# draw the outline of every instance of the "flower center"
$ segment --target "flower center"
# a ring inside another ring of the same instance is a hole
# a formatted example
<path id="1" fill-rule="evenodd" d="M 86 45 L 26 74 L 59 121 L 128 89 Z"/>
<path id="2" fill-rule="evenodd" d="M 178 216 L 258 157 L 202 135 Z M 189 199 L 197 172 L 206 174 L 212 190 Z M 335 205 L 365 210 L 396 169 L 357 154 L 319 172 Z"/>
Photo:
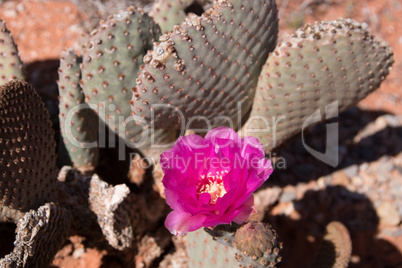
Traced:
<path id="1" fill-rule="evenodd" d="M 198 196 L 202 194 L 203 193 L 209 193 L 211 197 L 210 201 L 210 205 L 215 205 L 217 201 L 218 198 L 223 196 L 226 192 L 226 191 L 223 184 L 223 177 L 229 172 L 225 170 L 223 171 L 217 172 L 213 175 L 210 171 L 205 177 L 205 175 L 201 175 L 200 182 L 197 187 L 197 194 Z"/>

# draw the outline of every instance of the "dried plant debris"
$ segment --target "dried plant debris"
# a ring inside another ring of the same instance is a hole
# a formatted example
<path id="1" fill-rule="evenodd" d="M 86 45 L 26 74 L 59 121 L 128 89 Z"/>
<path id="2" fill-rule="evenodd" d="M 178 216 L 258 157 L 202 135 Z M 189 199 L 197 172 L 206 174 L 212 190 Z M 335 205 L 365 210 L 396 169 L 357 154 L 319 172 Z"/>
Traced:
<path id="1" fill-rule="evenodd" d="M 326 233 L 321 244 L 319 251 L 311 267 L 314 268 L 344 268 L 348 267 L 351 255 L 352 249 L 352 244 L 350 236 L 348 230 L 341 222 L 333 221 L 328 224 L 326 228 Z"/>
<path id="2" fill-rule="evenodd" d="M 40 268 L 49 266 L 55 255 L 64 243 L 69 234 L 71 219 L 71 214 L 63 208 L 53 203 L 47 203 L 36 210 L 31 210 L 25 214 L 23 218 L 19 221 L 16 232 L 16 239 L 14 243 L 15 247 L 13 251 L 0 260 L 0 267 L 25 267 Z"/>

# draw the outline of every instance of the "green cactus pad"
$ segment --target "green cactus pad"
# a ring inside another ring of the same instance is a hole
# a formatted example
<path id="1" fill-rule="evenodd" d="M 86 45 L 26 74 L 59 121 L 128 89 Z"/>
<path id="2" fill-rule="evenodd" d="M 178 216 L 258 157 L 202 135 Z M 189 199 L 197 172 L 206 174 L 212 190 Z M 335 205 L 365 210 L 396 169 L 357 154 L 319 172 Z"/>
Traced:
<path id="1" fill-rule="evenodd" d="M 162 32 L 167 32 L 172 30 L 174 25 L 180 24 L 186 16 L 185 12 L 184 12 L 186 8 L 192 4 L 196 0 L 182 0 L 178 1 L 164 0 L 158 0 L 153 4 L 152 9 L 149 14 L 161 28 Z"/>
<path id="2" fill-rule="evenodd" d="M 260 76 L 253 106 L 249 119 L 245 124 L 240 132 L 244 136 L 252 135 L 258 138 L 264 146 L 266 152 L 278 146 L 288 139 L 301 131 L 307 119 L 317 111 L 327 109 L 326 117 L 336 116 L 334 110 L 341 112 L 355 104 L 377 88 L 387 75 L 393 62 L 393 53 L 390 47 L 384 42 L 377 39 L 368 33 L 365 26 L 348 19 L 339 19 L 335 21 L 318 23 L 311 25 L 306 25 L 290 37 L 279 44 L 267 61 Z M 247 133 L 251 128 L 254 133 Z"/>
<path id="3" fill-rule="evenodd" d="M 187 234 L 187 253 L 189 257 L 189 267 L 202 267 L 207 268 L 212 267 L 221 268 L 236 267 L 240 267 L 234 257 L 237 252 L 236 249 L 227 245 L 224 245 L 214 240 L 208 233 L 203 230 L 199 230 Z"/>
<path id="4" fill-rule="evenodd" d="M 15 210 L 25 211 L 36 208 L 48 201 L 54 200 L 56 192 L 56 179 L 57 175 L 55 162 L 56 160 L 54 136 L 54 132 L 51 126 L 49 115 L 36 91 L 28 83 L 17 81 L 12 81 L 5 84 L 0 87 L 0 166 L 2 167 L 0 171 L 0 206 L 8 207 Z M 1 219 L 9 216 L 5 215 L 0 215 Z"/>
<path id="5" fill-rule="evenodd" d="M 152 43 L 160 36 L 160 28 L 140 9 L 136 9 L 131 6 L 128 10 L 118 12 L 111 16 L 105 21 L 101 21 L 99 28 L 91 33 L 90 39 L 83 53 L 83 61 L 81 65 L 82 75 L 81 86 L 85 94 L 86 102 L 98 106 L 97 110 L 99 117 L 109 125 L 109 127 L 125 140 L 132 143 L 136 142 L 142 137 L 143 127 L 137 124 L 130 115 L 131 111 L 129 103 L 132 95 L 132 88 L 135 84 L 135 79 L 139 70 L 140 65 L 143 63 L 142 59 L 148 49 L 152 49 Z"/>
<path id="6" fill-rule="evenodd" d="M 187 17 L 181 25 L 174 28 L 173 32 L 161 36 L 159 42 L 154 44 L 154 49 L 144 57 L 145 66 L 143 66 L 134 91 L 132 110 L 137 115 L 145 119 L 149 125 L 153 125 L 157 128 L 166 128 L 174 126 L 181 129 L 186 123 L 192 128 L 205 127 L 206 121 L 210 122 L 212 127 L 224 125 L 236 128 L 238 121 L 238 117 L 243 117 L 249 110 L 252 104 L 257 78 L 269 52 L 273 50 L 276 42 L 277 34 L 277 11 L 274 1 L 251 0 L 239 1 L 241 0 L 227 1 L 214 1 L 213 8 L 209 9 L 201 17 L 194 15 Z"/>
<path id="7" fill-rule="evenodd" d="M 0 85 L 1 85 L 11 80 L 23 80 L 23 65 L 18 53 L 17 47 L 14 42 L 10 32 L 6 27 L 5 21 L 0 20 Z"/>
<path id="8" fill-rule="evenodd" d="M 89 144 L 97 141 L 99 125 L 99 117 L 85 102 L 85 97 L 79 84 L 81 77 L 81 73 L 79 65 L 82 60 L 71 50 L 61 52 L 60 62 L 58 88 L 59 86 L 59 96 L 60 102 L 59 107 L 60 111 L 59 115 L 61 134 L 70 159 L 75 167 L 85 173 L 95 168 L 97 164 L 98 160 L 99 149 L 97 144 L 88 147 Z M 76 111 L 72 110 L 80 107 Z"/>

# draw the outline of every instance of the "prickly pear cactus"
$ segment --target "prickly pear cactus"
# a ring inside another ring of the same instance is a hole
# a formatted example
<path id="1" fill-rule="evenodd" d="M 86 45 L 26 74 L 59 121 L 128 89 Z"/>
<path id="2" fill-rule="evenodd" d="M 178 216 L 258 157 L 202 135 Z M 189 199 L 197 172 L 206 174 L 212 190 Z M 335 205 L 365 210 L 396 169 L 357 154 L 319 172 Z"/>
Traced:
<path id="1" fill-rule="evenodd" d="M 152 9 L 149 14 L 161 28 L 162 32 L 166 32 L 172 30 L 174 25 L 179 24 L 186 16 L 184 10 L 192 4 L 195 0 L 181 0 L 177 1 L 165 0 L 158 0 L 153 4 Z"/>
<path id="2" fill-rule="evenodd" d="M 237 230 L 233 244 L 242 254 L 236 254 L 235 259 L 241 264 L 240 267 L 248 268 L 249 267 L 276 267 L 276 264 L 281 261 L 281 257 L 279 256 L 279 252 L 282 248 L 282 243 L 278 241 L 278 237 L 275 231 L 270 224 L 252 221 L 244 225 Z"/>
<path id="3" fill-rule="evenodd" d="M 336 221 L 333 221 L 328 224 L 326 228 L 326 233 L 322 242 L 319 250 L 310 268 L 344 268 L 348 267 L 352 251 L 352 244 L 351 240 L 350 235 L 347 228 L 341 223 Z"/>
<path id="4" fill-rule="evenodd" d="M 289 38 L 280 43 L 265 64 L 260 76 L 253 106 L 249 119 L 245 124 L 242 130 L 242 135 L 247 136 L 247 129 L 253 129 L 252 135 L 257 137 L 264 146 L 267 152 L 301 131 L 306 120 L 318 110 L 328 108 L 331 103 L 336 105 L 329 110 L 329 114 L 334 112 L 334 107 L 340 112 L 355 104 L 377 88 L 388 74 L 393 61 L 393 53 L 390 47 L 384 42 L 377 39 L 368 33 L 366 26 L 349 19 L 338 19 L 338 20 L 307 25 L 298 30 Z M 272 128 L 267 134 L 267 126 Z M 260 129 L 264 130 L 258 133 Z"/>
<path id="5" fill-rule="evenodd" d="M 20 216 L 15 214 L 16 210 L 24 212 L 38 207 L 48 201 L 54 200 L 56 193 L 56 178 L 57 176 L 55 163 L 56 159 L 54 137 L 54 132 L 51 126 L 49 115 L 36 91 L 28 83 L 17 81 L 12 81 L 5 84 L 0 87 L 0 164 L 1 168 L 0 173 L 0 221 L 9 218 L 13 219 L 13 215 Z"/>
<path id="6" fill-rule="evenodd" d="M 58 88 L 59 86 L 59 97 L 60 101 L 59 108 L 60 111 L 59 116 L 62 140 L 67 150 L 69 157 L 76 168 L 85 173 L 94 169 L 97 166 L 99 150 L 97 142 L 99 126 L 99 117 L 85 102 L 85 97 L 79 84 L 81 77 L 81 73 L 79 65 L 82 60 L 71 50 L 61 52 L 60 62 Z"/>
<path id="7" fill-rule="evenodd" d="M 1 85 L 11 80 L 23 79 L 23 72 L 22 70 L 23 66 L 19 56 L 17 48 L 9 31 L 6 27 L 5 21 L 0 20 L 0 85 Z"/>
<path id="8" fill-rule="evenodd" d="M 134 93 L 132 109 L 135 115 L 145 118 L 149 124 L 159 128 L 166 128 L 174 126 L 178 128 L 186 124 L 193 128 L 204 127 L 207 120 L 214 127 L 221 125 L 228 125 L 236 129 L 240 117 L 244 116 L 249 110 L 252 104 L 257 78 L 269 52 L 273 50 L 276 42 L 278 28 L 277 21 L 277 10 L 274 0 L 264 1 L 260 0 L 230 1 L 220 0 L 214 2 L 213 7 L 200 16 L 193 15 L 186 18 L 182 24 L 174 28 L 172 33 L 162 35 L 158 43 L 155 43 L 153 51 L 148 53 L 144 58 L 145 65 L 141 70 Z M 240 108 L 242 113 L 237 115 Z"/>
<path id="9" fill-rule="evenodd" d="M 132 88 L 135 84 L 135 79 L 142 63 L 142 59 L 147 50 L 152 48 L 152 43 L 160 36 L 160 30 L 150 17 L 143 13 L 142 9 L 136 9 L 131 7 L 127 10 L 120 11 L 111 16 L 105 21 L 101 21 L 99 28 L 91 33 L 90 39 L 83 53 L 83 61 L 81 65 L 82 76 L 81 85 L 88 103 L 97 106 L 96 110 L 100 118 L 114 131 L 122 138 L 128 142 L 132 143 L 139 142 L 143 134 L 143 127 L 135 122 L 131 116 L 131 111 L 129 103 L 132 95 Z"/>

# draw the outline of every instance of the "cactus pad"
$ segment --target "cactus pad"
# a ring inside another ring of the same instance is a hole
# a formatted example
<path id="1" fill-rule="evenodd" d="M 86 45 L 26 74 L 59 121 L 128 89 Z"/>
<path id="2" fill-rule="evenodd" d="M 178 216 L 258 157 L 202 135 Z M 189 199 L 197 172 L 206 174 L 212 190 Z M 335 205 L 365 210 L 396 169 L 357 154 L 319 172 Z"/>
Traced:
<path id="1" fill-rule="evenodd" d="M 11 80 L 23 79 L 23 74 L 22 70 L 23 66 L 19 56 L 17 48 L 10 33 L 7 28 L 4 21 L 0 20 L 0 85 L 1 85 Z"/>
<path id="2" fill-rule="evenodd" d="M 231 247 L 233 246 L 233 242 L 235 238 L 235 233 L 240 226 L 240 225 L 237 224 L 233 222 L 230 224 L 223 224 L 216 226 L 212 229 L 206 228 L 204 228 L 205 231 L 212 236 L 213 240 L 214 240 L 226 246 L 230 246 Z"/>
<path id="3" fill-rule="evenodd" d="M 233 244 L 242 254 L 236 254 L 236 260 L 238 260 L 242 267 L 276 267 L 276 264 L 281 261 L 281 257 L 279 256 L 279 252 L 282 248 L 282 243 L 278 242 L 278 238 L 276 232 L 269 224 L 251 221 L 244 225 L 238 229 L 235 235 L 235 239 Z"/>
<path id="4" fill-rule="evenodd" d="M 135 114 L 145 119 L 149 125 L 153 125 L 157 128 L 166 128 L 174 126 L 180 128 L 187 123 L 192 128 L 205 127 L 205 120 L 213 126 L 228 125 L 236 129 L 238 115 L 243 116 L 248 112 L 252 104 L 257 78 L 269 52 L 273 50 L 276 42 L 277 34 L 277 9 L 274 1 L 250 0 L 242 1 L 238 0 L 230 1 L 214 1 L 213 7 L 200 16 L 192 15 L 187 17 L 180 26 L 176 26 L 172 32 L 161 36 L 159 42 L 155 43 L 153 51 L 148 53 L 144 58 L 145 65 L 141 70 L 134 93 L 132 109 Z"/>
<path id="5" fill-rule="evenodd" d="M 384 42 L 377 39 L 368 33 L 365 26 L 348 19 L 339 19 L 335 21 L 318 23 L 311 25 L 307 25 L 300 29 L 288 39 L 279 44 L 267 61 L 260 76 L 253 106 L 248 122 L 243 126 L 242 135 L 247 136 L 247 130 L 254 129 L 252 135 L 258 138 L 267 152 L 301 131 L 306 120 L 317 111 L 331 104 L 335 104 L 340 112 L 355 104 L 377 88 L 387 75 L 393 62 L 393 53 L 390 47 Z"/>
<path id="6" fill-rule="evenodd" d="M 99 117 L 85 102 L 85 97 L 79 84 L 81 77 L 81 72 L 79 66 L 81 59 L 71 50 L 61 52 L 60 62 L 58 88 L 59 86 L 60 105 L 59 103 L 60 114 L 59 114 L 61 133 L 62 137 L 70 158 L 76 168 L 79 169 L 85 173 L 88 170 L 92 170 L 96 167 L 98 159 L 98 144 L 89 147 L 83 144 L 89 145 L 89 143 L 96 142 L 98 137 L 99 121 Z M 69 112 L 78 107 L 81 107 L 70 114 Z"/>
<path id="7" fill-rule="evenodd" d="M 153 4 L 151 12 L 149 14 L 161 28 L 163 32 L 171 31 L 174 25 L 179 24 L 186 16 L 185 12 L 184 12 L 186 8 L 192 4 L 195 0 L 180 0 L 176 1 L 166 0 L 158 0 Z"/>
<path id="8" fill-rule="evenodd" d="M 203 230 L 198 230 L 198 231 L 187 233 L 187 251 L 189 258 L 189 267 L 202 267 L 207 268 L 212 267 L 221 268 L 236 267 L 240 267 L 234 257 L 237 251 L 236 249 L 230 246 L 222 244 L 216 241 L 214 241 L 212 237 Z"/>
<path id="9" fill-rule="evenodd" d="M 129 103 L 132 95 L 132 88 L 135 84 L 135 79 L 139 70 L 140 65 L 143 63 L 142 59 L 148 49 L 152 49 L 152 43 L 160 36 L 160 28 L 140 9 L 131 8 L 127 10 L 118 12 L 111 16 L 105 21 L 101 21 L 99 28 L 91 33 L 91 37 L 83 53 L 83 61 L 81 65 L 82 76 L 81 85 L 86 97 L 86 102 L 96 105 L 99 116 L 114 131 L 122 138 L 129 142 L 137 142 L 142 136 L 143 128 L 141 125 L 137 125 L 131 116 L 131 111 Z"/>
<path id="10" fill-rule="evenodd" d="M 5 84 L 0 87 L 0 166 L 2 167 L 0 173 L 0 206 L 4 206 L 16 210 L 26 211 L 30 209 L 36 208 L 48 201 L 54 200 L 56 188 L 56 179 L 57 175 L 55 163 L 56 159 L 55 149 L 54 134 L 49 117 L 49 115 L 36 91 L 28 83 L 17 81 L 12 81 Z M 0 215 L 2 218 L 8 215 Z"/>

